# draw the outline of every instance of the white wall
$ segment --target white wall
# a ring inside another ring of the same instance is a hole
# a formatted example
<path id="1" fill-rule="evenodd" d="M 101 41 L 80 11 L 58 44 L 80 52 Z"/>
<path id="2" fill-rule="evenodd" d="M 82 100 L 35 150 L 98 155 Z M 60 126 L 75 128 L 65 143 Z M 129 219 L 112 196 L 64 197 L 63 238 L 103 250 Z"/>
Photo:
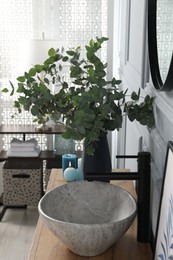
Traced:
<path id="1" fill-rule="evenodd" d="M 156 124 L 152 130 L 138 124 L 127 121 L 124 154 L 137 154 L 140 149 L 151 152 L 151 215 L 152 227 L 154 234 L 156 229 L 157 214 L 159 205 L 161 186 L 165 160 L 167 143 L 169 140 L 173 140 L 173 109 L 172 105 L 173 99 L 173 91 L 168 93 L 164 92 L 157 92 L 152 85 L 151 77 L 149 77 L 149 71 L 147 49 L 147 35 L 146 30 L 147 8 L 145 0 L 119 0 L 121 12 L 120 27 L 121 27 L 120 40 L 120 75 L 125 89 L 127 88 L 132 91 L 137 90 L 140 86 L 142 89 L 142 95 L 150 94 L 155 96 L 155 101 L 154 108 Z M 132 160 L 126 160 L 125 167 L 135 170 L 136 168 L 136 161 Z M 122 147 L 118 148 L 122 150 Z"/>
<path id="2" fill-rule="evenodd" d="M 139 87 L 144 87 L 147 78 L 146 67 L 146 39 L 145 41 L 146 33 L 146 0 L 137 1 L 139 0 L 120 0 L 120 7 L 121 17 L 119 26 L 121 27 L 119 38 L 120 36 L 120 67 L 119 71 L 123 84 L 124 89 L 128 88 L 130 92 L 134 91 L 138 91 Z M 126 139 L 126 143 L 124 149 L 124 153 L 129 154 L 136 154 L 139 149 L 139 145 L 141 142 L 141 134 L 139 130 L 137 125 L 131 123 L 127 120 L 126 128 L 127 130 Z M 129 160 L 126 163 L 126 167 L 130 167 L 133 171 L 136 167 L 136 162 Z M 123 148 L 119 145 L 119 153 L 123 153 Z M 121 139 L 125 138 L 122 134 Z M 145 96 L 145 90 L 143 90 L 144 94 Z"/>

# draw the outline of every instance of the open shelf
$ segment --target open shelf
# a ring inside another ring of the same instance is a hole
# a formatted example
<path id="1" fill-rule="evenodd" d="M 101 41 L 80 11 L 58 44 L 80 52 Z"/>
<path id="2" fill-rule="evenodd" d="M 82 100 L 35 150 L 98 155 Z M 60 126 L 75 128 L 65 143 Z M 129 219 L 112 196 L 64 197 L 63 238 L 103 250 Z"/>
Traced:
<path id="1" fill-rule="evenodd" d="M 3 150 L 0 153 L 0 162 L 11 159 L 18 159 L 20 158 L 20 160 L 33 159 L 33 160 L 37 159 L 44 160 L 56 160 L 61 158 L 61 155 L 59 155 L 55 154 L 53 150 L 49 150 L 41 151 L 39 156 L 38 157 L 8 157 L 7 155 L 7 151 Z M 76 153 L 77 157 L 81 157 L 82 155 L 82 151 L 77 151 Z"/>

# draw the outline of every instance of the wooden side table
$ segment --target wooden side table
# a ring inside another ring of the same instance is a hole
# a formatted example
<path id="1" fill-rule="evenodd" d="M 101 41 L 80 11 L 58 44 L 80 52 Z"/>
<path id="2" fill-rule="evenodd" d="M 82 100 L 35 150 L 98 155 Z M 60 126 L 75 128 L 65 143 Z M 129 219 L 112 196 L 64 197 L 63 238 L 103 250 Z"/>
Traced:
<path id="1" fill-rule="evenodd" d="M 137 242 L 136 234 L 137 230 L 136 219 L 130 228 L 126 233 L 114 246 L 109 249 L 104 253 L 98 256 L 92 257 L 82 257 L 77 255 L 73 253 L 60 242 L 51 232 L 42 221 L 39 217 L 31 249 L 28 259 L 29 260 L 82 260 L 86 259 L 91 260 L 140 260 L 152 260 L 152 253 L 150 247 L 148 243 L 141 243 Z M 49 190 L 57 186 L 65 184 L 65 180 L 63 178 L 61 169 L 52 169 L 52 170 L 48 185 L 47 190 Z M 111 181 L 111 183 L 120 186 L 130 192 L 132 196 L 136 197 L 136 193 L 134 187 L 133 181 Z M 120 169 L 116 170 L 120 172 Z M 125 169 L 121 171 L 126 171 Z"/>

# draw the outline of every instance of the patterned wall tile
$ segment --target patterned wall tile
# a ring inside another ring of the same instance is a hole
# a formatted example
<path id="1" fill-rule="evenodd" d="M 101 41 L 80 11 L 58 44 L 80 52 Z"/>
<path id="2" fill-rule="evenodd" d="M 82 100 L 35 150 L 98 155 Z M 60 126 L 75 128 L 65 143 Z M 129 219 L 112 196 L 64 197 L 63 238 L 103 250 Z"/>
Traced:
<path id="1" fill-rule="evenodd" d="M 172 58 L 173 46 L 173 11 L 172 13 L 173 7 L 173 1 L 167 0 L 160 0 L 158 1 L 157 2 L 157 36 L 158 56 L 159 64 L 161 75 L 163 82 L 165 81 L 170 64 L 171 58 Z"/>
<path id="2" fill-rule="evenodd" d="M 69 47 L 73 47 L 79 45 L 83 48 L 90 39 L 96 36 L 107 36 L 107 10 L 108 0 L 39 0 L 35 1 L 31 0 L 1 0 L 0 31 L 0 87 L 3 88 L 5 87 L 10 88 L 9 80 L 16 83 L 16 77 L 22 73 L 19 62 L 20 58 L 20 53 L 21 43 L 23 40 L 38 39 L 53 39 L 65 41 Z M 2 124 L 32 124 L 32 116 L 28 113 L 23 112 L 20 116 L 13 118 L 11 116 L 15 111 L 12 105 L 13 99 L 5 94 L 1 95 L 1 111 L 3 119 Z M 46 137 L 38 136 L 41 147 L 46 149 Z M 11 139 L 11 135 L 4 139 L 4 146 L 7 148 Z M 102 56 L 106 61 L 106 44 Z"/>

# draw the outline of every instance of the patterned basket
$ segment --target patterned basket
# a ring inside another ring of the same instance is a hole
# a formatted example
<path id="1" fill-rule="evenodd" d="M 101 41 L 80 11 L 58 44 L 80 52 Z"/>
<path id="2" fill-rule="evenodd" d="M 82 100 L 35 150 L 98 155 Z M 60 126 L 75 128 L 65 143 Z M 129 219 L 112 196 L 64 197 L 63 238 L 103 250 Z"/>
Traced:
<path id="1" fill-rule="evenodd" d="M 37 206 L 40 199 L 42 195 L 42 168 L 38 169 L 9 169 L 6 167 L 6 163 L 5 162 L 3 169 L 3 187 L 4 191 L 3 196 L 3 204 L 5 205 L 18 206 L 28 205 Z"/>

